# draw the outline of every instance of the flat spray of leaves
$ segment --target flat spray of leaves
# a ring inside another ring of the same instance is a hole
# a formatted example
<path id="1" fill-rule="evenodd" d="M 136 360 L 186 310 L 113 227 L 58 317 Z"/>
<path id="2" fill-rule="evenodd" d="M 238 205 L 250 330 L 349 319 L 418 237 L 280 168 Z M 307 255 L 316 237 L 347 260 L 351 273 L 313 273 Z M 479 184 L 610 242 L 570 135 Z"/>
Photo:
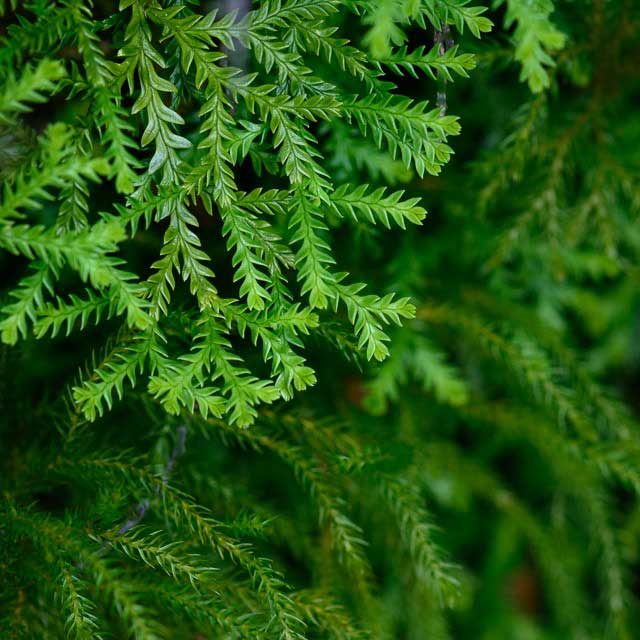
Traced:
<path id="1" fill-rule="evenodd" d="M 351 10 L 376 27 L 379 11 L 369 2 L 270 0 L 245 13 L 199 13 L 197 3 L 163 4 L 153 0 L 120 0 L 119 12 L 100 22 L 87 2 L 68 0 L 59 6 L 25 5 L 34 14 L 9 29 L 0 63 L 4 80 L 0 102 L 0 122 L 10 127 L 20 122 L 20 115 L 53 96 L 81 101 L 85 111 L 75 119 L 47 123 L 25 160 L 7 173 L 0 210 L 0 246 L 30 261 L 29 271 L 16 285 L 2 311 L 0 329 L 3 342 L 11 344 L 33 332 L 38 337 L 81 330 L 91 324 L 118 317 L 122 325 L 108 352 L 86 370 L 73 390 L 74 401 L 88 420 L 100 416 L 140 378 L 170 414 L 186 409 L 247 426 L 255 419 L 257 406 L 291 396 L 315 383 L 316 375 L 303 356 L 303 338 L 317 327 L 321 317 L 336 313 L 352 325 L 358 349 L 369 359 L 382 360 L 388 355 L 386 326 L 414 316 L 414 308 L 407 298 L 379 296 L 338 267 L 332 251 L 328 222 L 343 217 L 365 224 L 397 225 L 420 224 L 426 213 L 416 200 L 404 198 L 403 193 L 335 182 L 324 166 L 317 124 L 344 125 L 409 170 L 437 175 L 453 153 L 446 139 L 460 131 L 456 117 L 398 94 L 383 72 L 467 75 L 474 62 L 470 55 L 424 49 L 387 51 L 377 61 L 348 43 L 331 23 L 340 12 Z M 451 22 L 478 35 L 490 23 L 464 3 L 452 3 L 448 9 L 430 3 L 394 14 L 402 25 Z M 130 272 L 121 255 L 130 240 L 137 242 L 146 229 L 163 231 L 162 245 L 146 276 Z M 244 340 L 258 348 L 271 373 L 253 374 L 237 347 Z M 176 308 L 185 315 L 186 328 L 180 342 L 167 335 L 166 319 Z M 225 240 L 226 255 L 210 260 L 216 232 Z M 81 288 L 64 292 L 58 282 L 71 271 Z M 78 52 L 68 65 L 55 58 L 64 45 Z M 118 193 L 93 199 L 98 182 Z M 247 69 L 233 68 L 229 60 L 249 60 Z M 217 275 L 231 268 L 233 287 Z M 13 67 L 26 57 L 31 61 L 16 73 Z M 101 41 L 119 43 L 117 50 L 101 45 Z M 185 301 L 181 282 L 191 297 Z"/>

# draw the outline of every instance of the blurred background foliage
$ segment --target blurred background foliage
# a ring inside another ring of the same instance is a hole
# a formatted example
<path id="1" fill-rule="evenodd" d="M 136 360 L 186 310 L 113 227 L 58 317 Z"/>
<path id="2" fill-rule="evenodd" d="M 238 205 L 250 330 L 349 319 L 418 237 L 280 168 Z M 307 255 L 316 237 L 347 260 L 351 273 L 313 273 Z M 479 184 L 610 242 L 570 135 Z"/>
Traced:
<path id="1" fill-rule="evenodd" d="M 379 432 L 384 443 L 392 424 L 394 436 L 407 447 L 407 474 L 420 484 L 447 552 L 470 570 L 468 598 L 448 616 L 452 638 L 499 638 L 636 637 L 625 618 L 632 621 L 638 586 L 633 578 L 637 560 L 637 426 L 639 317 L 638 278 L 638 142 L 640 115 L 636 107 L 640 86 L 637 70 L 639 9 L 633 2 L 494 2 L 495 33 L 469 42 L 479 61 L 469 80 L 446 86 L 447 104 L 460 116 L 464 131 L 455 144 L 455 156 L 441 176 L 409 183 L 430 211 L 423 229 L 389 244 L 362 233 L 358 261 L 375 256 L 388 270 L 390 287 L 419 299 L 417 320 L 394 333 L 390 358 L 368 377 L 351 379 L 351 400 L 343 408 L 350 423 L 359 422 L 363 433 Z M 398 612 L 407 637 L 431 637 L 421 609 Z M 425 90 L 423 81 L 408 80 L 415 91 Z"/>
<path id="2" fill-rule="evenodd" d="M 640 444 L 637 416 L 640 378 L 639 207 L 640 201 L 640 5 L 632 0 L 499 0 L 484 3 L 493 26 L 453 17 L 445 29 L 439 22 L 449 6 L 476 11 L 459 0 L 352 0 L 331 18 L 405 93 L 459 116 L 463 132 L 450 142 L 455 154 L 439 176 L 420 176 L 358 136 L 355 124 L 336 120 L 316 126 L 326 169 L 335 181 L 389 185 L 420 199 L 429 213 L 423 225 L 403 232 L 337 218 L 329 220 L 337 263 L 378 290 L 412 297 L 417 317 L 390 331 L 390 358 L 374 366 L 360 355 L 345 319 L 327 316 L 304 342 L 319 383 L 291 401 L 259 409 L 257 423 L 243 431 L 222 420 L 187 413 L 170 417 L 139 388 L 98 422 L 87 424 L 66 397 L 79 365 L 109 333 L 108 321 L 70 338 L 28 340 L 2 349 L 2 487 L 7 528 L 0 551 L 3 632 L 12 638 L 104 637 L 169 638 L 286 637 L 287 616 L 305 621 L 304 637 L 428 639 L 534 640 L 638 637 Z M 49 122 L 52 112 L 36 109 L 24 131 L 3 130 L 0 162 L 5 169 L 29 149 L 39 118 Z M 411 62 L 410 53 L 421 47 L 449 56 L 453 46 L 466 55 L 457 74 Z M 158 235 L 142 229 L 126 247 L 127 262 L 140 266 L 158 247 Z M 191 590 L 188 583 L 214 564 L 213 590 Z M 60 100 L 48 106 L 63 120 L 88 105 Z M 178 309 L 169 315 L 169 331 L 180 337 L 188 323 Z M 191 562 L 166 545 L 175 539 L 201 556 Z M 224 275 L 224 242 L 207 247 Z M 259 180 L 247 170 L 247 187 L 270 185 L 268 171 Z M 97 10 L 108 23 L 113 3 L 96 1 Z M 106 187 L 97 187 L 92 198 L 113 198 Z M 218 222 L 198 216 L 205 232 Z M 58 559 L 58 546 L 79 562 Z M 118 537 L 118 527 L 131 520 L 135 524 Z M 58 619 L 50 602 L 66 613 Z"/>

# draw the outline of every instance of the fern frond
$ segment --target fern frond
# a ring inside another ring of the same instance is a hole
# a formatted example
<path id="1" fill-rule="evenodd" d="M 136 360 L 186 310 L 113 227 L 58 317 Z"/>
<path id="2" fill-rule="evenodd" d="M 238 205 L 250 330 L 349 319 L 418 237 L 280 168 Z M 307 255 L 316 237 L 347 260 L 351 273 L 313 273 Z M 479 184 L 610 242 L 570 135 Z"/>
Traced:
<path id="1" fill-rule="evenodd" d="M 367 184 L 354 188 L 349 185 L 342 185 L 330 196 L 333 203 L 341 210 L 349 214 L 354 220 L 358 221 L 358 215 L 363 216 L 368 221 L 375 224 L 379 220 L 386 228 L 390 228 L 390 217 L 400 228 L 405 229 L 407 221 L 413 224 L 421 224 L 427 213 L 422 207 L 416 205 L 421 201 L 417 198 L 402 200 L 404 192 L 399 190 L 388 195 L 383 187 L 370 192 Z"/>
<path id="2" fill-rule="evenodd" d="M 504 25 L 508 28 L 517 23 L 514 33 L 515 46 L 515 59 L 522 65 L 520 79 L 527 82 L 532 92 L 537 93 L 549 87 L 550 83 L 548 68 L 555 66 L 551 53 L 560 50 L 564 47 L 566 40 L 565 34 L 556 27 L 550 19 L 550 15 L 553 9 L 553 4 L 545 0 L 537 0 L 530 2 L 519 0 L 506 0 L 507 8 Z M 500 0 L 497 5 L 505 4 L 505 0 Z"/>
<path id="3" fill-rule="evenodd" d="M 328 245 L 322 236 L 327 229 L 320 213 L 316 209 L 323 205 L 318 201 L 309 203 L 302 190 L 298 189 L 294 192 L 293 210 L 290 219 L 290 227 L 293 232 L 292 241 L 300 244 L 296 256 L 296 265 L 298 269 L 298 276 L 302 283 L 302 294 L 309 294 L 309 303 L 312 308 L 326 308 L 329 302 L 335 295 L 335 286 L 336 278 L 329 270 L 330 265 L 335 264 Z"/>
<path id="4" fill-rule="evenodd" d="M 35 322 L 36 318 L 36 313 L 41 310 L 44 304 L 44 295 L 53 291 L 50 267 L 46 263 L 36 262 L 32 266 L 35 273 L 22 279 L 15 289 L 10 293 L 15 302 L 4 306 L 4 316 L 0 323 L 0 338 L 4 344 L 15 344 L 21 336 L 26 338 L 28 331 L 27 321 Z"/>
<path id="5" fill-rule="evenodd" d="M 108 166 L 103 158 L 95 158 L 74 153 L 74 149 L 69 144 L 73 132 L 63 124 L 56 124 L 50 126 L 40 139 L 42 155 L 28 170 L 19 172 L 12 181 L 5 182 L 0 207 L 0 219 L 25 218 L 24 209 L 38 210 L 42 206 L 41 202 L 54 199 L 49 190 L 68 188 L 84 180 L 98 181 L 100 177 L 108 172 Z"/>
<path id="6" fill-rule="evenodd" d="M 466 53 L 458 54 L 458 47 L 454 46 L 442 53 L 435 46 L 428 51 L 423 47 L 419 47 L 409 52 L 405 46 L 387 56 L 378 57 L 376 61 L 378 65 L 384 65 L 399 75 L 407 74 L 414 78 L 419 78 L 418 71 L 422 72 L 433 80 L 444 78 L 451 83 L 454 79 L 452 72 L 462 77 L 468 77 L 468 72 L 476 67 L 476 61 L 473 55 Z"/>
<path id="7" fill-rule="evenodd" d="M 80 412 L 91 421 L 104 414 L 105 408 L 110 409 L 113 403 L 114 391 L 118 398 L 122 398 L 126 381 L 134 387 L 138 375 L 142 370 L 152 348 L 153 333 L 151 329 L 136 339 L 129 339 L 114 347 L 90 376 L 83 380 L 80 385 L 73 389 L 74 400 Z"/>
<path id="8" fill-rule="evenodd" d="M 378 479 L 379 492 L 385 502 L 387 508 L 396 518 L 403 543 L 408 549 L 414 564 L 413 570 L 429 591 L 433 593 L 444 606 L 453 606 L 459 596 L 459 579 L 457 575 L 457 567 L 443 559 L 442 552 L 433 541 L 433 526 L 427 513 L 421 503 L 420 496 L 416 494 L 408 484 L 382 476 Z"/>
<path id="9" fill-rule="evenodd" d="M 164 237 L 164 242 L 161 252 L 163 257 L 151 266 L 157 270 L 149 280 L 149 295 L 151 299 L 152 314 L 157 318 L 167 313 L 171 290 L 175 285 L 173 271 L 181 264 L 181 273 L 184 280 L 189 282 L 190 290 L 197 298 L 201 308 L 208 308 L 217 297 L 217 291 L 211 282 L 214 274 L 205 263 L 209 261 L 209 257 L 201 248 L 200 240 L 191 228 L 197 225 L 197 220 L 184 203 L 178 201 L 174 203 L 165 203 L 165 212 L 169 212 L 170 222 Z"/>
<path id="10" fill-rule="evenodd" d="M 62 567 L 60 579 L 61 590 L 60 595 L 61 602 L 67 614 L 66 629 L 69 636 L 82 640 L 88 640 L 92 638 L 99 640 L 103 637 L 99 630 L 97 618 L 94 612 L 94 604 L 85 594 L 86 586 L 73 570 L 72 566 L 68 564 Z"/>
<path id="11" fill-rule="evenodd" d="M 125 36 L 126 43 L 120 53 L 125 59 L 125 73 L 130 89 L 134 86 L 133 74 L 137 73 L 140 84 L 145 88 L 132 107 L 132 114 L 145 111 L 147 118 L 147 125 L 141 139 L 142 147 L 154 142 L 155 152 L 149 163 L 148 172 L 152 174 L 163 168 L 163 184 L 174 183 L 180 173 L 180 161 L 178 150 L 191 147 L 191 141 L 173 132 L 173 126 L 185 124 L 183 118 L 163 102 L 162 93 L 174 93 L 177 89 L 171 82 L 161 77 L 156 70 L 156 66 L 162 69 L 166 67 L 165 61 L 152 44 L 150 28 L 147 22 L 144 3 L 139 0 L 134 0 L 121 3 L 121 11 L 131 6 L 131 17 Z"/>
<path id="12" fill-rule="evenodd" d="M 327 594 L 311 591 L 300 591 L 292 595 L 296 605 L 301 611 L 307 620 L 320 630 L 328 634 L 330 638 L 338 640 L 365 640 L 370 637 L 368 633 L 357 627 L 340 606 L 335 604 Z"/>
<path id="13" fill-rule="evenodd" d="M 58 61 L 48 60 L 43 60 L 34 68 L 26 66 L 19 79 L 10 77 L 4 80 L 3 90 L 0 94 L 0 125 L 14 124 L 17 116 L 32 109 L 25 103 L 41 103 L 47 100 L 46 94 L 51 94 L 55 92 L 57 83 L 64 75 L 64 69 Z"/>
<path id="14" fill-rule="evenodd" d="M 443 116 L 438 108 L 427 111 L 427 102 L 415 103 L 407 99 L 386 98 L 382 101 L 374 95 L 366 98 L 353 100 L 344 105 L 345 112 L 355 120 L 364 135 L 370 135 L 379 147 L 386 146 L 394 157 L 399 157 L 407 167 L 414 167 L 419 175 L 423 176 L 425 171 L 436 176 L 440 171 L 442 166 L 449 160 L 452 150 L 446 143 L 447 136 L 456 135 L 461 131 L 455 116 Z"/>
<path id="15" fill-rule="evenodd" d="M 59 299 L 54 303 L 50 303 L 40 308 L 34 323 L 34 332 L 37 337 L 41 337 L 50 332 L 53 338 L 64 329 L 66 336 L 70 335 L 79 322 L 79 330 L 84 330 L 93 317 L 93 323 L 98 324 L 103 315 L 107 317 L 113 315 L 113 306 L 114 300 L 108 297 L 95 294 L 91 290 L 87 290 L 87 296 L 83 299 L 71 293 L 68 303 Z"/>
<path id="16" fill-rule="evenodd" d="M 53 53 L 69 41 L 73 19 L 73 9 L 69 6 L 46 5 L 40 2 L 37 7 L 35 20 L 30 21 L 22 14 L 18 14 L 16 23 L 8 25 L 7 36 L 2 37 L 0 51 L 0 72 L 3 77 L 7 77 L 11 71 L 11 67 L 18 67 L 29 54 L 45 51 Z"/>
<path id="17" fill-rule="evenodd" d="M 389 338 L 382 327 L 388 323 L 400 324 L 400 318 L 412 318 L 415 313 L 415 307 L 410 303 L 408 298 L 395 299 L 391 293 L 382 298 L 372 295 L 363 296 L 358 294 L 365 288 L 365 284 L 343 285 L 338 285 L 339 299 L 345 304 L 350 321 L 353 325 L 359 341 L 358 345 L 361 349 L 366 348 L 366 354 L 368 359 L 382 360 L 390 354 L 385 343 L 389 341 Z"/>
<path id="18" fill-rule="evenodd" d="M 157 533 L 145 531 L 139 527 L 133 533 L 122 535 L 115 535 L 107 534 L 101 538 L 93 538 L 98 543 L 107 543 L 110 547 L 118 550 L 135 561 L 140 561 L 152 567 L 158 567 L 175 580 L 180 581 L 187 581 L 194 586 L 201 581 L 203 575 L 213 569 L 197 563 L 197 556 L 190 554 L 191 558 L 184 557 L 175 551 L 179 543 L 175 542 L 165 542 Z"/>
<path id="19" fill-rule="evenodd" d="M 131 153 L 138 147 L 131 137 L 134 127 L 125 121 L 126 112 L 119 103 L 119 97 L 110 87 L 116 80 L 114 67 L 106 60 L 100 48 L 96 27 L 91 18 L 90 10 L 80 2 L 75 2 L 71 5 L 75 8 L 74 21 L 77 32 L 78 48 L 85 62 L 87 77 L 92 86 L 93 96 L 100 115 L 97 122 L 108 148 L 107 156 L 112 164 L 117 190 L 123 193 L 131 193 L 137 180 L 135 170 L 140 164 Z"/>

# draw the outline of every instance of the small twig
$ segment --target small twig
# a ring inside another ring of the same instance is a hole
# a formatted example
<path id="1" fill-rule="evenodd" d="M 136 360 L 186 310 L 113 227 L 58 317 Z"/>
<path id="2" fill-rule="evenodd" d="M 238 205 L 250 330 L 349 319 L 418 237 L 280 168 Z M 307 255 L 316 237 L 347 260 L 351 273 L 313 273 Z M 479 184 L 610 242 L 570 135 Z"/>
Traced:
<path id="1" fill-rule="evenodd" d="M 161 473 L 161 477 L 162 485 L 166 485 L 169 480 L 177 461 L 186 451 L 186 438 L 188 430 L 185 424 L 177 428 L 176 437 L 176 442 L 169 458 Z M 148 498 L 143 498 L 136 506 L 134 510 L 134 515 L 127 519 L 118 530 L 118 535 L 123 535 L 127 533 L 142 521 L 151 505 L 151 500 Z M 106 541 L 98 551 L 98 553 L 103 553 L 110 545 Z M 158 485 L 155 490 L 155 496 L 159 495 L 162 487 Z"/>
<path id="2" fill-rule="evenodd" d="M 223 51 L 227 57 L 221 63 L 241 70 L 246 74 L 248 71 L 248 49 L 241 43 L 237 43 L 236 46 L 230 49 L 223 47 Z M 222 0 L 221 5 L 221 9 L 223 14 L 235 12 L 237 21 L 242 20 L 249 12 L 251 3 L 250 0 Z M 232 106 L 232 111 L 235 111 L 235 102 Z M 225 89 L 225 90 L 230 97 L 229 89 Z"/>
<path id="3" fill-rule="evenodd" d="M 121 535 L 125 534 L 138 524 L 144 517 L 150 505 L 149 499 L 142 499 L 136 507 L 136 511 L 135 515 L 126 521 L 118 530 L 118 534 Z"/>
<path id="4" fill-rule="evenodd" d="M 178 458 L 184 454 L 186 449 L 186 443 L 187 429 L 186 425 L 182 425 L 177 429 L 176 436 L 176 442 L 170 457 L 166 465 L 162 475 L 163 484 L 167 484 L 176 462 Z M 155 492 L 159 494 L 159 486 Z"/>
<path id="5" fill-rule="evenodd" d="M 449 25 L 444 24 L 441 30 L 435 30 L 434 35 L 434 46 L 438 47 L 438 54 L 441 56 L 445 54 L 447 50 L 451 49 L 454 45 L 454 40 Z M 441 87 L 437 93 L 436 103 L 440 110 L 441 115 L 445 116 L 447 109 L 447 95 L 446 91 L 447 87 L 447 81 L 446 77 L 443 77 Z"/>

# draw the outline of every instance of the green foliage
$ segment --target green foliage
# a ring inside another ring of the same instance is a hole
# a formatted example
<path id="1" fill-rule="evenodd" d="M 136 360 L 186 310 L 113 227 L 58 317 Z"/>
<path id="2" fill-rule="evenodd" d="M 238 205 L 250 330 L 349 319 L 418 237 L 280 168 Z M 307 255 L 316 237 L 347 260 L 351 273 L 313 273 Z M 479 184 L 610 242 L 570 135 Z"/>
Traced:
<path id="1" fill-rule="evenodd" d="M 14 123 L 18 114 L 27 112 L 31 109 L 24 103 L 41 103 L 47 101 L 46 94 L 54 93 L 56 88 L 56 81 L 63 77 L 64 71 L 62 65 L 54 61 L 46 60 L 41 60 L 35 69 L 25 68 L 19 80 L 9 76 L 5 81 L 3 87 L 3 93 L 0 97 L 0 124 L 5 125 Z"/>
<path id="2" fill-rule="evenodd" d="M 271 0 L 219 3 L 218 9 L 192 0 L 14 1 L 0 2 L 0 255 L 3 277 L 0 299 L 0 558 L 0 638 L 65 638 L 346 640 L 442 638 L 629 639 L 636 637 L 640 445 L 634 390 L 638 384 L 637 315 L 640 130 L 637 115 L 640 10 L 626 1 L 498 0 L 480 7 L 467 0 Z"/>
<path id="3" fill-rule="evenodd" d="M 305 4 L 266 5 L 245 17 L 198 15 L 187 6 L 167 10 L 137 1 L 122 3 L 116 21 L 126 26 L 119 63 L 106 59 L 97 42 L 99 28 L 86 7 L 71 3 L 77 23 L 74 40 L 84 63 L 68 78 L 68 93 L 85 97 L 87 107 L 95 109 L 94 139 L 81 150 L 71 143 L 73 132 L 69 125 L 51 124 L 38 143 L 35 159 L 6 183 L 0 216 L 8 222 L 2 243 L 8 250 L 53 263 L 58 270 L 68 263 L 84 281 L 101 291 L 45 304 L 38 296 L 28 308 L 19 304 L 8 309 L 4 333 L 6 340 L 15 343 L 17 328 L 25 335 L 31 320 L 39 336 L 103 316 L 125 316 L 129 328 L 142 333 L 126 337 L 149 350 L 148 331 L 164 343 L 163 322 L 169 314 L 178 272 L 197 301 L 190 332 L 201 362 L 185 374 L 183 392 L 162 387 L 178 371 L 162 347 L 153 351 L 120 349 L 116 377 L 111 363 L 94 372 L 106 385 L 80 381 L 76 394 L 91 420 L 112 402 L 112 389 L 122 396 L 124 378 L 133 382 L 135 370 L 151 374 L 149 392 L 164 397 L 171 412 L 182 406 L 198 407 L 206 416 L 220 391 L 238 399 L 226 406 L 231 418 L 246 426 L 255 416 L 253 410 L 239 408 L 275 400 L 270 384 L 231 364 L 239 359 L 225 336 L 237 322 L 268 321 L 288 353 L 277 361 L 280 396 L 291 397 L 294 388 L 303 389 L 315 378 L 310 370 L 301 375 L 299 357 L 292 354 L 296 338 L 277 318 L 291 313 L 299 304 L 290 288 L 290 271 L 294 271 L 311 308 L 323 309 L 344 299 L 366 357 L 385 357 L 383 322 L 411 312 L 406 302 L 389 307 L 388 298 L 355 296 L 365 285 L 348 284 L 331 268 L 335 261 L 326 237 L 327 208 L 346 191 L 333 185 L 316 160 L 321 157 L 310 126 L 318 119 L 355 118 L 365 134 L 383 121 L 386 144 L 402 155 L 405 164 L 436 172 L 451 152 L 441 139 L 459 131 L 455 120 L 404 99 L 392 98 L 373 70 L 366 69 L 366 58 L 343 41 L 332 42 L 345 57 L 359 59 L 362 79 L 377 83 L 376 100 L 337 93 L 338 87 L 311 75 L 298 54 L 285 52 L 274 33 L 289 29 L 289 16 L 302 36 L 313 32 L 308 25 L 337 11 L 332 2 L 312 8 Z M 281 199 L 272 206 L 238 190 L 234 170 L 249 151 L 236 123 L 264 137 L 263 122 L 272 130 L 272 150 L 280 164 Z M 105 256 L 127 239 L 124 219 L 135 229 L 142 215 L 146 223 L 168 221 L 160 254 L 146 283 L 119 269 L 118 259 Z M 237 289 L 222 297 L 197 230 L 201 223 L 196 212 L 198 206 L 220 214 Z M 61 64 L 44 60 L 33 72 L 27 68 L 20 79 L 8 78 L 3 110 L 5 120 L 26 109 L 25 101 L 42 101 L 63 73 Z M 98 181 L 100 175 L 115 179 L 116 190 L 130 194 L 120 215 L 98 213 L 101 220 L 88 222 L 88 181 Z M 11 226 L 10 218 L 23 218 L 26 208 L 33 212 L 52 197 L 53 188 L 63 197 L 56 234 L 37 226 Z M 382 209 L 393 203 L 393 218 L 420 222 L 414 199 L 405 202 L 378 189 L 359 205 L 385 219 Z M 253 50 L 264 76 L 221 65 L 225 54 L 217 49 L 218 42 L 233 48 L 238 39 Z M 150 148 L 147 177 L 138 177 L 132 134 L 141 126 L 140 148 Z M 198 347 L 195 327 L 204 322 L 216 327 L 216 349 Z M 193 115 L 198 125 L 188 139 L 185 120 L 176 109 L 193 98 L 201 102 Z M 133 97 L 130 122 L 125 121 L 121 96 L 112 89 L 124 83 Z M 222 387 L 204 386 L 202 373 L 219 370 Z M 89 257 L 77 247 L 90 241 L 99 255 Z M 46 292 L 56 297 L 55 271 L 48 276 Z M 28 279 L 13 295 L 23 299 L 33 282 Z M 270 82 L 273 71 L 280 83 L 290 84 L 290 95 Z M 319 48 L 316 53 L 330 61 L 333 49 Z M 287 223 L 270 223 L 268 217 L 277 212 Z M 164 35 L 156 47 L 153 32 L 159 27 Z M 107 227 L 114 236 L 107 241 L 100 239 Z M 224 343 L 228 358 L 216 355 Z M 181 90 L 167 75 L 180 79 Z M 165 95 L 176 95 L 169 107 Z"/>
<path id="4" fill-rule="evenodd" d="M 548 0 L 496 0 L 494 6 L 500 6 L 506 2 L 507 8 L 505 19 L 505 25 L 507 29 L 516 24 L 513 36 L 515 43 L 515 59 L 522 67 L 520 78 L 528 83 L 532 91 L 537 93 L 549 87 L 550 81 L 547 68 L 555 64 L 550 54 L 563 48 L 566 40 L 565 34 L 556 27 L 550 19 L 550 15 L 553 10 L 553 3 Z"/>

